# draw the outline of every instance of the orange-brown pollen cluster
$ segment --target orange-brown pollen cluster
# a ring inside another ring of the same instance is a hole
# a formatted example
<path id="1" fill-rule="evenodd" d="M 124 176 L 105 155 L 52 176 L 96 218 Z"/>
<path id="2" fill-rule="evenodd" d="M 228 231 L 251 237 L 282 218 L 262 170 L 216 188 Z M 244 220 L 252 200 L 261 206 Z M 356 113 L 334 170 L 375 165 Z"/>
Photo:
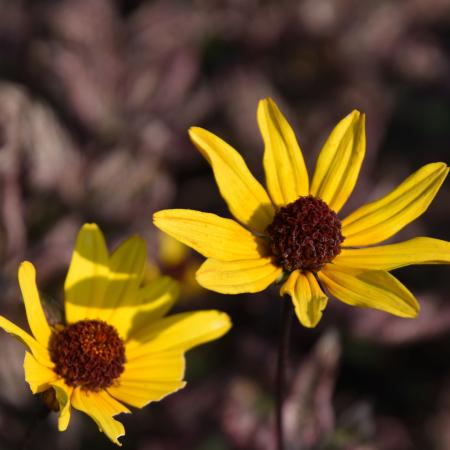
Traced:
<path id="1" fill-rule="evenodd" d="M 69 386 L 78 387 L 91 391 L 98 391 L 111 386 L 124 370 L 125 359 L 125 349 L 124 344 L 117 331 L 114 327 L 100 320 L 84 320 L 56 329 L 52 334 L 49 344 L 49 348 L 51 359 L 55 365 L 54 371 L 62 377 Z"/>
<path id="2" fill-rule="evenodd" d="M 303 270 L 318 271 L 327 263 L 331 262 L 341 251 L 340 245 L 344 240 L 341 223 L 336 213 L 323 201 L 310 195 L 300 197 L 295 201 L 279 209 L 275 216 L 273 221 L 266 230 L 270 237 L 270 246 L 275 263 L 289 272 L 299 269 Z"/>

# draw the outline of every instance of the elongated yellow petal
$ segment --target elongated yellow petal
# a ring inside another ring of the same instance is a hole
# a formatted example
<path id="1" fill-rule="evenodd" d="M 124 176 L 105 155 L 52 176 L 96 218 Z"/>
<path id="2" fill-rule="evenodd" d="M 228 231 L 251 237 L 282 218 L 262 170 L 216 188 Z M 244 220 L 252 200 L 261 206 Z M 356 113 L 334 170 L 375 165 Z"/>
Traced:
<path id="1" fill-rule="evenodd" d="M 289 278 L 283 285 L 280 290 L 280 295 L 290 295 L 295 308 L 295 312 L 301 324 L 308 328 L 312 328 L 316 326 L 322 317 L 322 313 L 327 304 L 327 297 L 323 292 L 313 274 L 310 272 L 303 273 L 297 270 L 290 274 Z"/>
<path id="2" fill-rule="evenodd" d="M 28 348 L 40 364 L 46 367 L 53 367 L 53 363 L 51 362 L 48 350 L 44 347 L 36 340 L 33 337 L 10 321 L 2 316 L 0 316 L 0 328 L 2 328 L 21 342 Z"/>
<path id="3" fill-rule="evenodd" d="M 428 207 L 448 174 L 448 168 L 444 162 L 425 165 L 406 179 L 395 189 L 387 195 L 356 210 L 342 221 L 345 246 L 363 246 L 377 243 L 386 240 L 423 213 Z"/>
<path id="4" fill-rule="evenodd" d="M 149 353 L 137 358 L 132 358 L 128 357 L 124 372 L 120 377 L 119 384 L 123 381 L 134 382 L 143 381 L 179 381 L 183 379 L 185 368 L 185 359 L 183 350 L 173 350 L 156 353 Z"/>
<path id="5" fill-rule="evenodd" d="M 182 388 L 187 384 L 183 381 L 177 381 L 155 382 L 151 381 L 149 382 L 124 382 L 117 386 L 108 388 L 108 392 L 115 398 L 137 408 L 141 408 L 153 401 L 158 401 Z"/>
<path id="6" fill-rule="evenodd" d="M 66 321 L 70 323 L 89 318 L 94 318 L 99 316 L 97 306 L 102 305 L 106 288 L 108 281 L 108 253 L 104 238 L 96 224 L 85 224 L 81 229 L 78 235 L 64 287 L 65 293 L 65 303 Z"/>
<path id="7" fill-rule="evenodd" d="M 450 264 L 450 242 L 426 237 L 417 237 L 410 240 L 400 243 L 357 249 L 348 249 L 344 248 L 340 254 L 332 262 L 336 265 L 371 270 L 391 270 L 408 265 L 419 264 Z"/>
<path id="8" fill-rule="evenodd" d="M 259 292 L 265 289 L 280 276 L 282 269 L 276 266 L 272 263 L 271 258 L 261 258 L 257 260 L 250 260 L 232 261 L 226 262 L 213 259 L 206 260 L 199 269 L 196 274 L 196 278 L 199 284 L 205 288 L 218 292 L 226 294 L 251 293 Z"/>
<path id="9" fill-rule="evenodd" d="M 136 294 L 136 305 L 128 306 L 115 309 L 107 321 L 118 330 L 120 336 L 125 340 L 135 332 L 153 322 L 166 314 L 170 309 L 176 300 L 179 294 L 179 284 L 169 277 L 161 277 L 149 284 L 140 288 Z"/>
<path id="10" fill-rule="evenodd" d="M 160 211 L 154 214 L 153 219 L 155 225 L 164 232 L 184 243 L 208 258 L 213 258 L 225 261 L 259 258 L 265 252 L 263 241 L 257 238 L 250 232 L 233 220 L 220 217 L 214 214 L 190 210 L 175 209 Z"/>
<path id="11" fill-rule="evenodd" d="M 273 219 L 274 211 L 270 200 L 266 192 L 259 182 L 252 175 L 239 153 L 225 142 L 208 131 L 194 126 L 189 131 L 191 139 L 200 152 L 210 164 L 213 170 L 217 185 L 232 214 L 241 222 L 256 231 L 263 232 Z"/>
<path id="12" fill-rule="evenodd" d="M 180 284 L 172 278 L 164 276 L 140 288 L 137 294 L 137 297 L 141 304 L 141 312 L 145 312 L 146 318 L 146 323 L 152 322 L 164 316 L 171 308 L 175 302 L 180 292 Z"/>
<path id="13" fill-rule="evenodd" d="M 357 180 L 362 162 L 365 154 L 366 141 L 365 136 L 365 115 L 355 110 L 341 121 L 334 129 L 327 140 L 319 155 L 311 186 L 311 194 L 322 199 L 329 205 L 332 210 L 338 212 L 347 200 L 352 192 Z"/>
<path id="14" fill-rule="evenodd" d="M 47 346 L 51 333 L 51 331 L 46 319 L 41 303 L 39 293 L 36 284 L 36 272 L 34 267 L 30 262 L 26 261 L 20 265 L 18 275 L 20 288 L 22 293 L 29 325 L 32 332 L 37 341 L 45 347 Z"/>
<path id="15" fill-rule="evenodd" d="M 141 408 L 152 401 L 158 401 L 167 395 L 172 393 L 185 386 L 183 379 L 185 364 L 183 352 L 179 351 L 170 351 L 161 353 L 150 353 L 139 358 L 129 359 L 125 366 L 124 372 L 121 376 L 117 384 L 107 390 L 111 395 L 119 400 L 136 407 Z"/>
<path id="16" fill-rule="evenodd" d="M 109 267 L 109 281 L 103 298 L 103 302 L 97 306 L 99 316 L 103 321 L 118 323 L 117 316 L 124 312 L 124 310 L 130 308 L 135 309 L 140 306 L 140 301 L 137 295 L 143 277 L 144 267 L 146 259 L 146 246 L 145 241 L 137 236 L 133 236 L 122 243 L 113 253 L 110 258 Z M 129 325 L 125 320 L 120 328 Z"/>
<path id="17" fill-rule="evenodd" d="M 417 301 L 409 290 L 393 276 L 387 272 L 383 271 L 371 271 L 341 267 L 333 264 L 327 264 L 319 273 L 319 277 L 329 292 L 334 296 L 343 302 L 353 306 L 366 307 L 382 310 L 397 316 L 408 318 L 416 317 L 419 311 L 420 307 Z"/>
<path id="18" fill-rule="evenodd" d="M 177 314 L 166 317 L 130 336 L 130 340 L 127 344 L 127 357 L 129 361 L 151 353 L 158 353 L 164 351 L 173 351 L 178 350 L 184 352 L 195 346 L 214 340 L 224 335 L 231 328 L 231 321 L 227 314 L 217 311 L 206 311 L 190 312 Z"/>
<path id="19" fill-rule="evenodd" d="M 60 410 L 59 409 L 58 427 L 59 431 L 65 431 L 69 425 L 71 414 L 71 402 L 72 394 L 74 391 L 73 387 L 68 386 L 62 379 L 60 379 L 50 383 L 55 392 L 56 398 L 59 404 Z"/>
<path id="20" fill-rule="evenodd" d="M 25 354 L 24 365 L 25 379 L 29 385 L 31 390 L 34 394 L 45 391 L 49 388 L 50 383 L 56 380 L 57 376 L 55 372 L 49 368 L 39 363 L 31 353 L 27 352 Z"/>
<path id="21" fill-rule="evenodd" d="M 125 435 L 125 430 L 122 424 L 112 417 L 122 413 L 129 413 L 130 411 L 122 404 L 110 396 L 106 391 L 92 392 L 84 391 L 79 388 L 75 388 L 72 397 L 72 406 L 90 416 L 96 423 L 100 431 L 104 432 L 112 442 L 120 446 L 123 445 L 119 442 L 118 438 Z"/>
<path id="22" fill-rule="evenodd" d="M 302 153 L 293 130 L 275 103 L 269 98 L 259 101 L 257 115 L 259 127 L 265 144 L 265 149 L 263 161 L 268 191 L 274 203 L 278 206 L 283 206 L 294 201 L 300 196 L 306 196 L 309 192 L 309 179 Z"/>

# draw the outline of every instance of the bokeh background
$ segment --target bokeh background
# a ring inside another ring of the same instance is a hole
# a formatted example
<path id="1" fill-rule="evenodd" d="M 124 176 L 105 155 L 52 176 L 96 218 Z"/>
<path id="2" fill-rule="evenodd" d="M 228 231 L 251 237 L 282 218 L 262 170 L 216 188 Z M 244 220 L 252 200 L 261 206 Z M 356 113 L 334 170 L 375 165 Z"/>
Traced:
<path id="1" fill-rule="evenodd" d="M 128 432 L 122 448 L 141 450 L 268 450 L 272 448 L 273 385 L 280 305 L 276 287 L 258 295 L 223 296 L 200 289 L 192 279 L 201 258 L 158 234 L 150 218 L 156 209 L 184 207 L 228 215 L 209 168 L 186 137 L 190 125 L 204 126 L 239 148 L 254 173 L 262 180 L 261 160 L 263 149 L 255 118 L 258 98 L 273 96 L 297 131 L 310 170 L 325 138 L 338 120 L 355 108 L 367 113 L 367 154 L 357 188 L 343 213 L 387 192 L 423 163 L 448 160 L 450 140 L 450 0 L 278 0 L 163 0 L 157 1 L 121 0 L 0 0 L 0 312 L 24 326 L 25 317 L 16 279 L 18 263 L 25 258 L 37 265 L 40 290 L 54 302 L 62 302 L 62 285 L 78 228 L 86 221 L 99 223 L 112 247 L 132 232 L 148 239 L 149 277 L 159 272 L 173 275 L 184 284 L 178 310 L 217 308 L 229 312 L 235 327 L 224 339 L 188 353 L 187 389 L 122 419 Z M 383 313 L 356 309 L 331 300 L 321 323 L 315 330 L 302 329 L 296 322 L 292 332 L 287 410 L 287 437 L 289 449 L 360 450 L 448 450 L 450 446 L 450 328 L 449 267 L 409 267 L 395 272 L 419 298 L 423 309 L 417 320 L 398 319 Z M 40 422 L 41 399 L 32 396 L 23 378 L 23 347 L 3 332 L 0 337 L 0 449 L 113 449 L 91 420 L 75 411 L 68 432 L 58 433 L 54 415 Z M 448 180 L 425 215 L 399 233 L 398 240 L 425 234 L 449 240 L 450 186 Z"/>

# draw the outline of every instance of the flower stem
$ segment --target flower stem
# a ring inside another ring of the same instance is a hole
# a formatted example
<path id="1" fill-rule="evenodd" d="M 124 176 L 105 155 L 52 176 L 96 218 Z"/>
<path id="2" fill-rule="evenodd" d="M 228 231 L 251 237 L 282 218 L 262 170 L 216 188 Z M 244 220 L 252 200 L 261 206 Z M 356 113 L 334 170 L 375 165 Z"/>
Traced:
<path id="1" fill-rule="evenodd" d="M 276 381 L 276 406 L 275 429 L 276 450 L 284 450 L 283 417 L 283 404 L 285 393 L 285 383 L 288 354 L 289 342 L 292 319 L 292 303 L 289 297 L 282 297 L 282 307 L 280 325 L 277 360 Z"/>

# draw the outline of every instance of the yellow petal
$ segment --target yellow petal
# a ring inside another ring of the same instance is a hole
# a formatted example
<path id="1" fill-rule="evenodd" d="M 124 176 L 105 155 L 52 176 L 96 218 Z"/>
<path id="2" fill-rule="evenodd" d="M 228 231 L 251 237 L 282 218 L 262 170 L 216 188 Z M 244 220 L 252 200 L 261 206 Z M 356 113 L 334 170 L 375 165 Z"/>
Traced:
<path id="1" fill-rule="evenodd" d="M 25 379 L 29 385 L 31 390 L 34 394 L 45 391 L 49 388 L 49 384 L 57 379 L 57 376 L 55 372 L 49 368 L 39 363 L 31 353 L 27 352 L 25 354 L 24 365 Z"/>
<path id="2" fill-rule="evenodd" d="M 334 129 L 327 140 L 319 155 L 311 186 L 311 194 L 322 199 L 329 205 L 332 210 L 338 212 L 347 200 L 352 192 L 357 180 L 362 162 L 365 154 L 365 115 L 355 110 L 341 121 Z"/>
<path id="3" fill-rule="evenodd" d="M 12 335 L 26 346 L 37 360 L 40 364 L 46 367 L 53 367 L 53 363 L 51 362 L 49 354 L 46 348 L 45 348 L 37 341 L 33 337 L 10 321 L 2 316 L 0 316 L 0 328 L 3 328 L 7 332 Z"/>
<path id="4" fill-rule="evenodd" d="M 323 292 L 314 276 L 311 272 L 301 273 L 298 269 L 290 274 L 289 278 L 283 285 L 280 290 L 280 295 L 290 295 L 295 308 L 295 312 L 301 324 L 307 327 L 312 328 L 316 326 L 322 317 L 322 313 L 327 304 L 327 297 Z"/>
<path id="5" fill-rule="evenodd" d="M 251 293 L 259 292 L 265 289 L 271 284 L 280 276 L 282 269 L 276 266 L 272 263 L 271 258 L 262 258 L 255 260 L 250 260 L 232 261 L 226 262 L 213 259 L 206 260 L 199 269 L 196 274 L 196 278 L 199 284 L 205 288 L 218 292 L 226 294 Z"/>
<path id="6" fill-rule="evenodd" d="M 318 274 L 320 279 L 331 294 L 343 302 L 353 306 L 372 308 L 388 312 L 397 316 L 409 318 L 416 317 L 419 311 L 420 307 L 417 301 L 409 290 L 393 276 L 387 272 L 383 271 L 371 271 L 339 267 L 333 264 L 328 264 Z"/>
<path id="7" fill-rule="evenodd" d="M 34 267 L 30 262 L 26 261 L 20 265 L 18 275 L 20 287 L 25 305 L 28 322 L 33 335 L 39 343 L 46 347 L 48 343 L 51 333 L 51 331 L 46 319 L 41 303 L 40 298 L 36 284 L 36 272 Z"/>
<path id="8" fill-rule="evenodd" d="M 309 192 L 309 179 L 302 153 L 293 130 L 273 100 L 267 98 L 259 102 L 257 114 L 259 127 L 265 144 L 265 149 L 263 162 L 266 176 L 266 182 L 269 193 L 274 203 L 278 206 L 283 206 L 294 201 L 300 196 L 306 196 Z"/>
<path id="9" fill-rule="evenodd" d="M 134 383 L 128 382 L 121 383 L 120 386 L 108 388 L 108 392 L 114 397 L 121 401 L 138 408 L 141 408 L 153 401 L 158 401 L 170 394 L 176 392 L 182 388 L 187 384 L 183 381 L 168 381 L 166 382 L 138 382 Z"/>
<path id="10" fill-rule="evenodd" d="M 177 209 L 159 211 L 153 215 L 153 222 L 158 228 L 192 248 L 206 257 L 229 261 L 259 258 L 264 250 L 262 240 L 257 238 L 251 233 L 233 220 L 220 217 L 214 214 L 191 210 Z"/>
<path id="11" fill-rule="evenodd" d="M 69 424 L 71 413 L 71 402 L 72 394 L 74 391 L 73 387 L 66 385 L 62 378 L 51 383 L 51 385 L 55 392 L 56 398 L 59 404 L 59 408 L 58 429 L 60 431 L 65 431 Z"/>
<path id="12" fill-rule="evenodd" d="M 158 353 L 151 353 L 135 358 L 130 358 L 127 351 L 128 359 L 123 373 L 120 377 L 119 384 L 122 382 L 157 381 L 161 382 L 166 381 L 179 381 L 183 379 L 185 368 L 185 360 L 183 351 L 178 349 L 176 350 L 165 351 Z"/>
<path id="13" fill-rule="evenodd" d="M 391 270 L 408 265 L 419 264 L 450 264 L 450 242 L 426 237 L 418 237 L 407 241 L 399 243 L 358 249 L 342 249 L 341 253 L 332 261 L 335 265 L 372 270 Z"/>
<path id="14" fill-rule="evenodd" d="M 96 224 L 85 224 L 81 229 L 78 235 L 75 247 L 64 287 L 65 291 L 65 301 L 66 321 L 70 323 L 89 318 L 94 318 L 99 316 L 97 306 L 102 304 L 108 280 L 108 253 L 104 238 Z"/>
<path id="15" fill-rule="evenodd" d="M 142 329 L 137 333 L 129 337 L 133 340 L 127 343 L 127 358 L 130 362 L 135 358 L 139 358 L 150 353 L 158 353 L 164 351 L 173 351 L 178 350 L 184 352 L 195 346 L 214 340 L 224 335 L 231 328 L 231 320 L 227 314 L 217 311 L 207 311 L 189 312 L 172 315 L 164 318 Z"/>
<path id="16" fill-rule="evenodd" d="M 119 400 L 136 407 L 141 408 L 152 401 L 157 401 L 183 387 L 186 384 L 182 380 L 184 373 L 185 364 L 183 352 L 178 351 L 171 351 L 160 353 L 152 353 L 139 358 L 129 359 L 125 366 L 125 369 L 117 384 L 107 390 L 111 395 Z"/>
<path id="17" fill-rule="evenodd" d="M 109 308 L 114 308 L 131 304 L 136 304 L 136 296 L 139 286 L 142 281 L 146 257 L 146 244 L 143 239 L 137 236 L 133 236 L 122 243 L 112 254 L 110 258 L 109 283 L 105 294 L 104 307 Z"/>
<path id="18" fill-rule="evenodd" d="M 200 152 L 210 164 L 213 170 L 217 185 L 232 214 L 241 222 L 256 231 L 263 232 L 272 221 L 274 212 L 270 199 L 261 184 L 253 177 L 240 154 L 225 142 L 208 131 L 194 126 L 189 131 L 191 139 Z"/>
<path id="19" fill-rule="evenodd" d="M 120 446 L 123 445 L 119 442 L 118 438 L 125 435 L 123 424 L 114 419 L 113 416 L 123 413 L 131 412 L 122 404 L 111 397 L 106 391 L 94 392 L 83 391 L 79 387 L 73 390 L 72 401 L 72 406 L 88 415 L 95 421 L 98 426 L 100 431 L 104 432 L 112 442 Z"/>
<path id="20" fill-rule="evenodd" d="M 153 322 L 166 314 L 174 304 L 179 294 L 179 284 L 169 277 L 161 277 L 145 286 L 140 288 L 136 294 L 136 305 L 118 308 L 113 313 L 108 320 L 118 331 L 120 336 L 125 340 L 135 332 Z"/>
<path id="21" fill-rule="evenodd" d="M 161 231 L 158 235 L 158 253 L 159 259 L 161 263 L 164 267 L 177 267 L 181 265 L 186 261 L 189 256 L 189 250 L 187 246 L 183 244 L 178 240 Z"/>
<path id="22" fill-rule="evenodd" d="M 386 240 L 419 216 L 426 210 L 438 191 L 448 173 L 448 168 L 445 163 L 432 163 L 424 166 L 410 176 L 389 194 L 356 210 L 342 221 L 345 246 L 361 246 L 373 244 Z"/>

